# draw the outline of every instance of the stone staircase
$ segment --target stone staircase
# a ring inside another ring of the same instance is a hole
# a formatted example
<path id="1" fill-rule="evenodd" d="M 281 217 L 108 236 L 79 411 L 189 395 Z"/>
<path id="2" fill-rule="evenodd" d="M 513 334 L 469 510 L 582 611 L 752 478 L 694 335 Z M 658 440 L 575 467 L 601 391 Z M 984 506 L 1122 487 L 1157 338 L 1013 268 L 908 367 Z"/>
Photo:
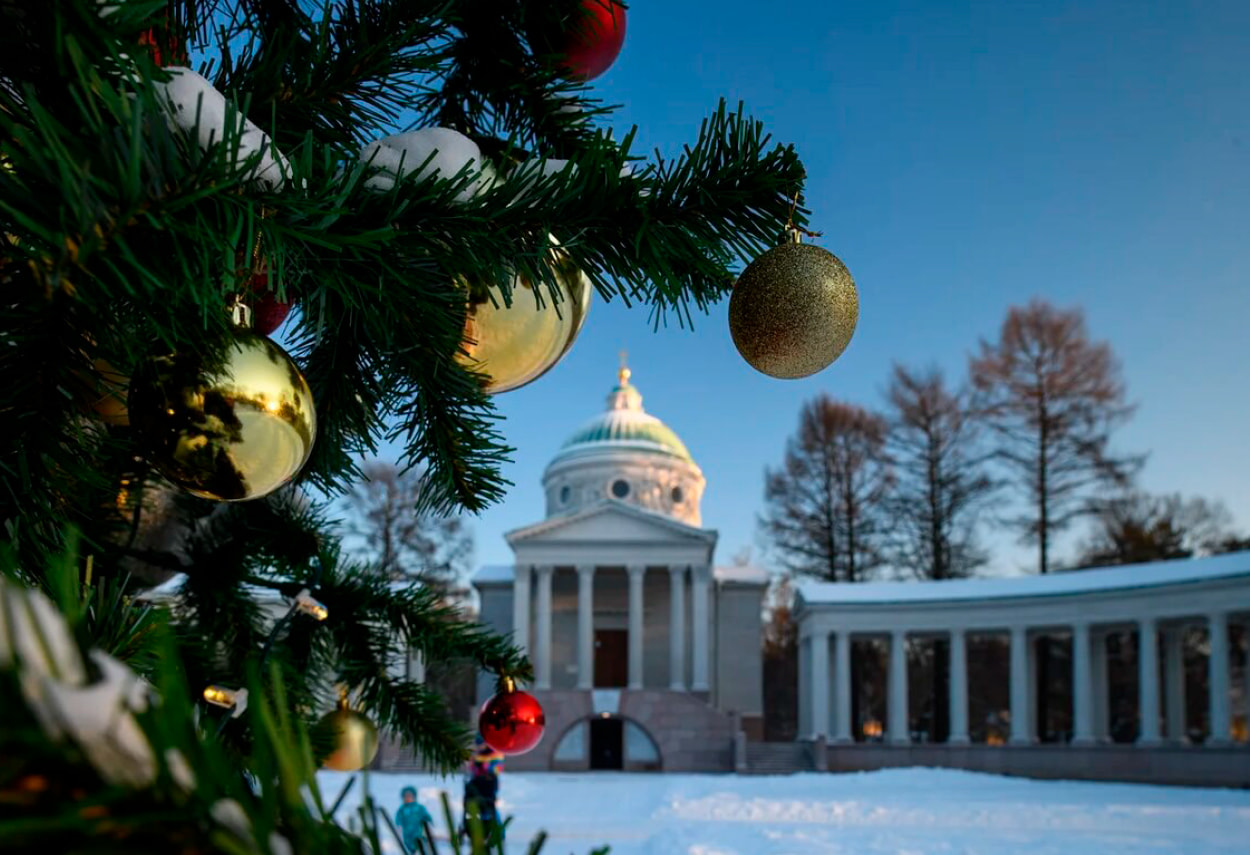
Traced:
<path id="1" fill-rule="evenodd" d="M 783 775 L 813 770 L 810 744 L 800 742 L 748 742 L 746 746 L 746 773 L 760 775 Z"/>

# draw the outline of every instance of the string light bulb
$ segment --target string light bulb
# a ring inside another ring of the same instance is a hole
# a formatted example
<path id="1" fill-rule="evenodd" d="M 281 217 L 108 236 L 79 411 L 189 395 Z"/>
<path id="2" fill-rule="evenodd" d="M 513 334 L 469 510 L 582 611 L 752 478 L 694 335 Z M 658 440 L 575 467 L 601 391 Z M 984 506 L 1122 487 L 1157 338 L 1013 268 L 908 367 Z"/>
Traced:
<path id="1" fill-rule="evenodd" d="M 247 708 L 248 691 L 244 689 L 233 690 L 217 685 L 211 685 L 203 690 L 203 697 L 205 701 L 216 706 L 231 710 L 231 718 L 238 718 Z"/>
<path id="2" fill-rule="evenodd" d="M 325 621 L 328 617 L 328 608 L 323 604 L 312 596 L 310 590 L 305 588 L 296 595 L 295 600 L 296 607 L 303 613 L 310 616 L 319 621 Z"/>

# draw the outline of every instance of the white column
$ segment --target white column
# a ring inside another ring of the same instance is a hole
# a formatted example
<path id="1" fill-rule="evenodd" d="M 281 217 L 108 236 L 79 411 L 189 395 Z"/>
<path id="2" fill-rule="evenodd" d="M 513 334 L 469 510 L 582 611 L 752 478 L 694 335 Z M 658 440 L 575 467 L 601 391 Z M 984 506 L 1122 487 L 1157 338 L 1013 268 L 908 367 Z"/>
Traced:
<path id="1" fill-rule="evenodd" d="M 906 649 L 906 635 L 904 631 L 896 630 L 892 634 L 890 644 L 890 660 L 888 680 L 889 688 L 888 702 L 889 730 L 889 738 L 892 743 L 899 744 L 910 743 L 909 724 L 908 681 Z"/>
<path id="2" fill-rule="evenodd" d="M 823 632 L 816 632 L 810 638 L 811 647 L 810 654 L 811 670 L 811 735 L 813 739 L 829 734 L 829 663 L 828 659 L 829 635 Z"/>
<path id="3" fill-rule="evenodd" d="M 541 565 L 536 568 L 538 580 L 537 611 L 536 663 L 535 667 L 536 679 L 535 688 L 541 690 L 551 689 L 551 643 L 552 621 L 552 578 L 554 568 L 550 565 Z"/>
<path id="4" fill-rule="evenodd" d="M 810 655 L 810 636 L 801 636 L 798 641 L 798 675 L 799 689 L 798 734 L 800 738 L 810 735 L 812 731 L 811 720 L 812 688 L 811 684 Z"/>
<path id="5" fill-rule="evenodd" d="M 685 691 L 685 665 L 684 661 L 685 643 L 685 608 L 684 597 L 686 569 L 684 565 L 673 565 L 669 567 L 670 579 L 670 689 L 674 691 Z"/>
<path id="6" fill-rule="evenodd" d="M 709 687 L 708 679 L 709 659 L 709 603 L 708 580 L 710 569 L 706 567 L 692 568 L 692 620 L 693 624 L 692 667 L 692 691 L 707 691 Z"/>
<path id="7" fill-rule="evenodd" d="M 947 743 L 953 745 L 967 745 L 970 741 L 968 731 L 968 693 L 966 639 L 964 630 L 960 628 L 951 631 L 949 638 L 949 732 Z"/>
<path id="8" fill-rule="evenodd" d="M 1231 742 L 1230 720 L 1229 644 L 1228 638 L 1227 615 L 1223 613 L 1214 613 L 1208 616 L 1210 654 L 1209 659 L 1209 675 L 1210 733 L 1208 744 L 1214 746 L 1226 746 Z"/>
<path id="9" fill-rule="evenodd" d="M 853 741 L 851 729 L 852 725 L 851 707 L 852 691 L 851 668 L 852 636 L 848 631 L 836 634 L 835 647 L 835 666 L 834 670 L 835 684 L 835 715 L 834 719 L 835 733 L 835 741 L 839 743 L 849 743 Z"/>
<path id="10" fill-rule="evenodd" d="M 645 565 L 631 565 L 627 568 L 629 580 L 628 677 L 628 688 L 636 690 L 643 688 L 643 588 Z"/>
<path id="11" fill-rule="evenodd" d="M 1090 629 L 1087 623 L 1075 623 L 1072 628 L 1073 708 L 1073 730 L 1072 743 L 1078 745 L 1090 745 L 1095 741 L 1093 723 L 1093 711 L 1094 711 Z"/>
<path id="12" fill-rule="evenodd" d="M 407 669 L 407 679 L 416 683 L 424 683 L 426 678 L 426 672 L 424 658 L 420 650 L 409 650 Z"/>
<path id="13" fill-rule="evenodd" d="M 578 688 L 584 690 L 592 689 L 594 685 L 594 632 L 593 628 L 594 610 L 593 585 L 595 565 L 579 565 L 577 569 L 578 579 Z"/>
<path id="14" fill-rule="evenodd" d="M 1091 674 L 1093 685 L 1093 734 L 1096 742 L 1103 743 L 1109 741 L 1109 691 L 1107 669 L 1107 633 L 1103 631 L 1091 632 Z"/>
<path id="15" fill-rule="evenodd" d="M 1165 675 L 1165 705 L 1167 736 L 1169 741 L 1179 744 L 1186 742 L 1187 734 L 1184 655 L 1184 627 L 1174 627 L 1164 631 L 1165 657 L 1164 661 Z"/>
<path id="16" fill-rule="evenodd" d="M 1139 701 L 1139 734 L 1137 742 L 1141 745 L 1154 745 L 1160 742 L 1159 725 L 1160 711 L 1159 707 L 1158 656 L 1158 645 L 1156 633 L 1156 623 L 1154 618 L 1142 618 L 1138 623 Z"/>
<path id="17" fill-rule="evenodd" d="M 1015 744 L 1032 744 L 1033 738 L 1030 722 L 1031 716 L 1029 711 L 1031 670 L 1029 666 L 1028 634 L 1026 628 L 1017 626 L 1011 629 L 1010 652 L 1010 704 L 1011 726 L 1010 743 Z"/>
<path id="18" fill-rule="evenodd" d="M 530 586 L 531 576 L 531 569 L 529 565 L 516 565 L 514 569 L 513 604 L 513 643 L 523 651 L 527 656 L 531 653 L 530 634 L 531 592 Z"/>

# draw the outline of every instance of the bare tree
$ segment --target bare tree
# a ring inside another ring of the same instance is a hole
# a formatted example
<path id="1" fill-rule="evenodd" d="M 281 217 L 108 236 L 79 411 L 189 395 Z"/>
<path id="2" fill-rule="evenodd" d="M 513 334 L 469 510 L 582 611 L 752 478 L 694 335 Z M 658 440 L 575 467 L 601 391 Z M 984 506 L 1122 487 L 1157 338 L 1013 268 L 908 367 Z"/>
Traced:
<path id="1" fill-rule="evenodd" d="M 766 509 L 760 524 L 779 558 L 790 570 L 834 581 L 862 581 L 883 563 L 883 502 L 893 479 L 886 453 L 887 423 L 883 418 L 860 407 L 835 401 L 824 394 L 803 406 L 797 435 L 789 440 L 782 468 L 766 471 L 765 499 Z"/>
<path id="2" fill-rule="evenodd" d="M 1231 531 L 1232 516 L 1223 503 L 1197 498 L 1185 500 L 1178 494 L 1156 496 L 1137 491 L 1131 491 L 1099 504 L 1091 537 L 1082 547 L 1076 566 L 1081 568 L 1191 557 L 1223 551 L 1225 544 L 1237 541 Z"/>
<path id="3" fill-rule="evenodd" d="M 1089 497 L 1096 487 L 1125 487 L 1143 459 L 1112 456 L 1109 450 L 1111 432 L 1130 418 L 1134 408 L 1128 404 L 1118 364 L 1106 342 L 1090 342 L 1081 310 L 1061 310 L 1035 299 L 1028 306 L 1011 308 L 996 343 L 981 341 L 979 354 L 970 361 L 970 372 L 978 411 L 994 434 L 996 456 L 1030 505 L 1026 513 L 1006 521 L 1021 533 L 1023 542 L 1038 544 L 1038 572 L 1045 573 L 1051 569 L 1053 539 L 1079 518 L 1096 510 Z"/>
<path id="4" fill-rule="evenodd" d="M 949 392 L 940 371 L 934 368 L 919 374 L 896 364 L 887 393 L 890 410 L 890 438 L 888 444 L 897 482 L 889 498 L 893 562 L 897 567 L 920 578 L 939 579 L 966 577 L 987 561 L 987 554 L 976 545 L 977 515 L 996 486 L 985 470 L 986 456 L 980 449 L 977 425 L 967 412 L 965 392 Z"/>
<path id="5" fill-rule="evenodd" d="M 374 460 L 363 465 L 364 478 L 348 496 L 348 505 L 352 513 L 347 527 L 360 555 L 378 566 L 380 572 L 392 579 L 409 578 L 446 589 L 453 587 L 466 573 L 472 558 L 472 535 L 461 518 L 416 511 L 425 487 L 424 473 L 414 469 L 404 471 L 389 462 Z"/>

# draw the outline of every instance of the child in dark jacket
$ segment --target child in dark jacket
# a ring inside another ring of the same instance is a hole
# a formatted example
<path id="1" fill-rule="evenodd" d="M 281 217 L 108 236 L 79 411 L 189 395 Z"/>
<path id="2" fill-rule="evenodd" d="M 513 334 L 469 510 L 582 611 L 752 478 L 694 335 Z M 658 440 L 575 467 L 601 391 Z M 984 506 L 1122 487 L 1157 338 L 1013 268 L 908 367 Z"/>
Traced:
<path id="1" fill-rule="evenodd" d="M 503 832 L 496 806 L 499 786 L 499 775 L 503 769 L 503 755 L 495 751 L 479 736 L 476 741 L 474 751 L 469 764 L 464 792 L 464 820 L 463 833 L 468 834 L 468 821 L 471 809 L 475 808 L 481 822 L 485 841 L 490 841 L 498 828 L 499 840 L 503 840 Z"/>

